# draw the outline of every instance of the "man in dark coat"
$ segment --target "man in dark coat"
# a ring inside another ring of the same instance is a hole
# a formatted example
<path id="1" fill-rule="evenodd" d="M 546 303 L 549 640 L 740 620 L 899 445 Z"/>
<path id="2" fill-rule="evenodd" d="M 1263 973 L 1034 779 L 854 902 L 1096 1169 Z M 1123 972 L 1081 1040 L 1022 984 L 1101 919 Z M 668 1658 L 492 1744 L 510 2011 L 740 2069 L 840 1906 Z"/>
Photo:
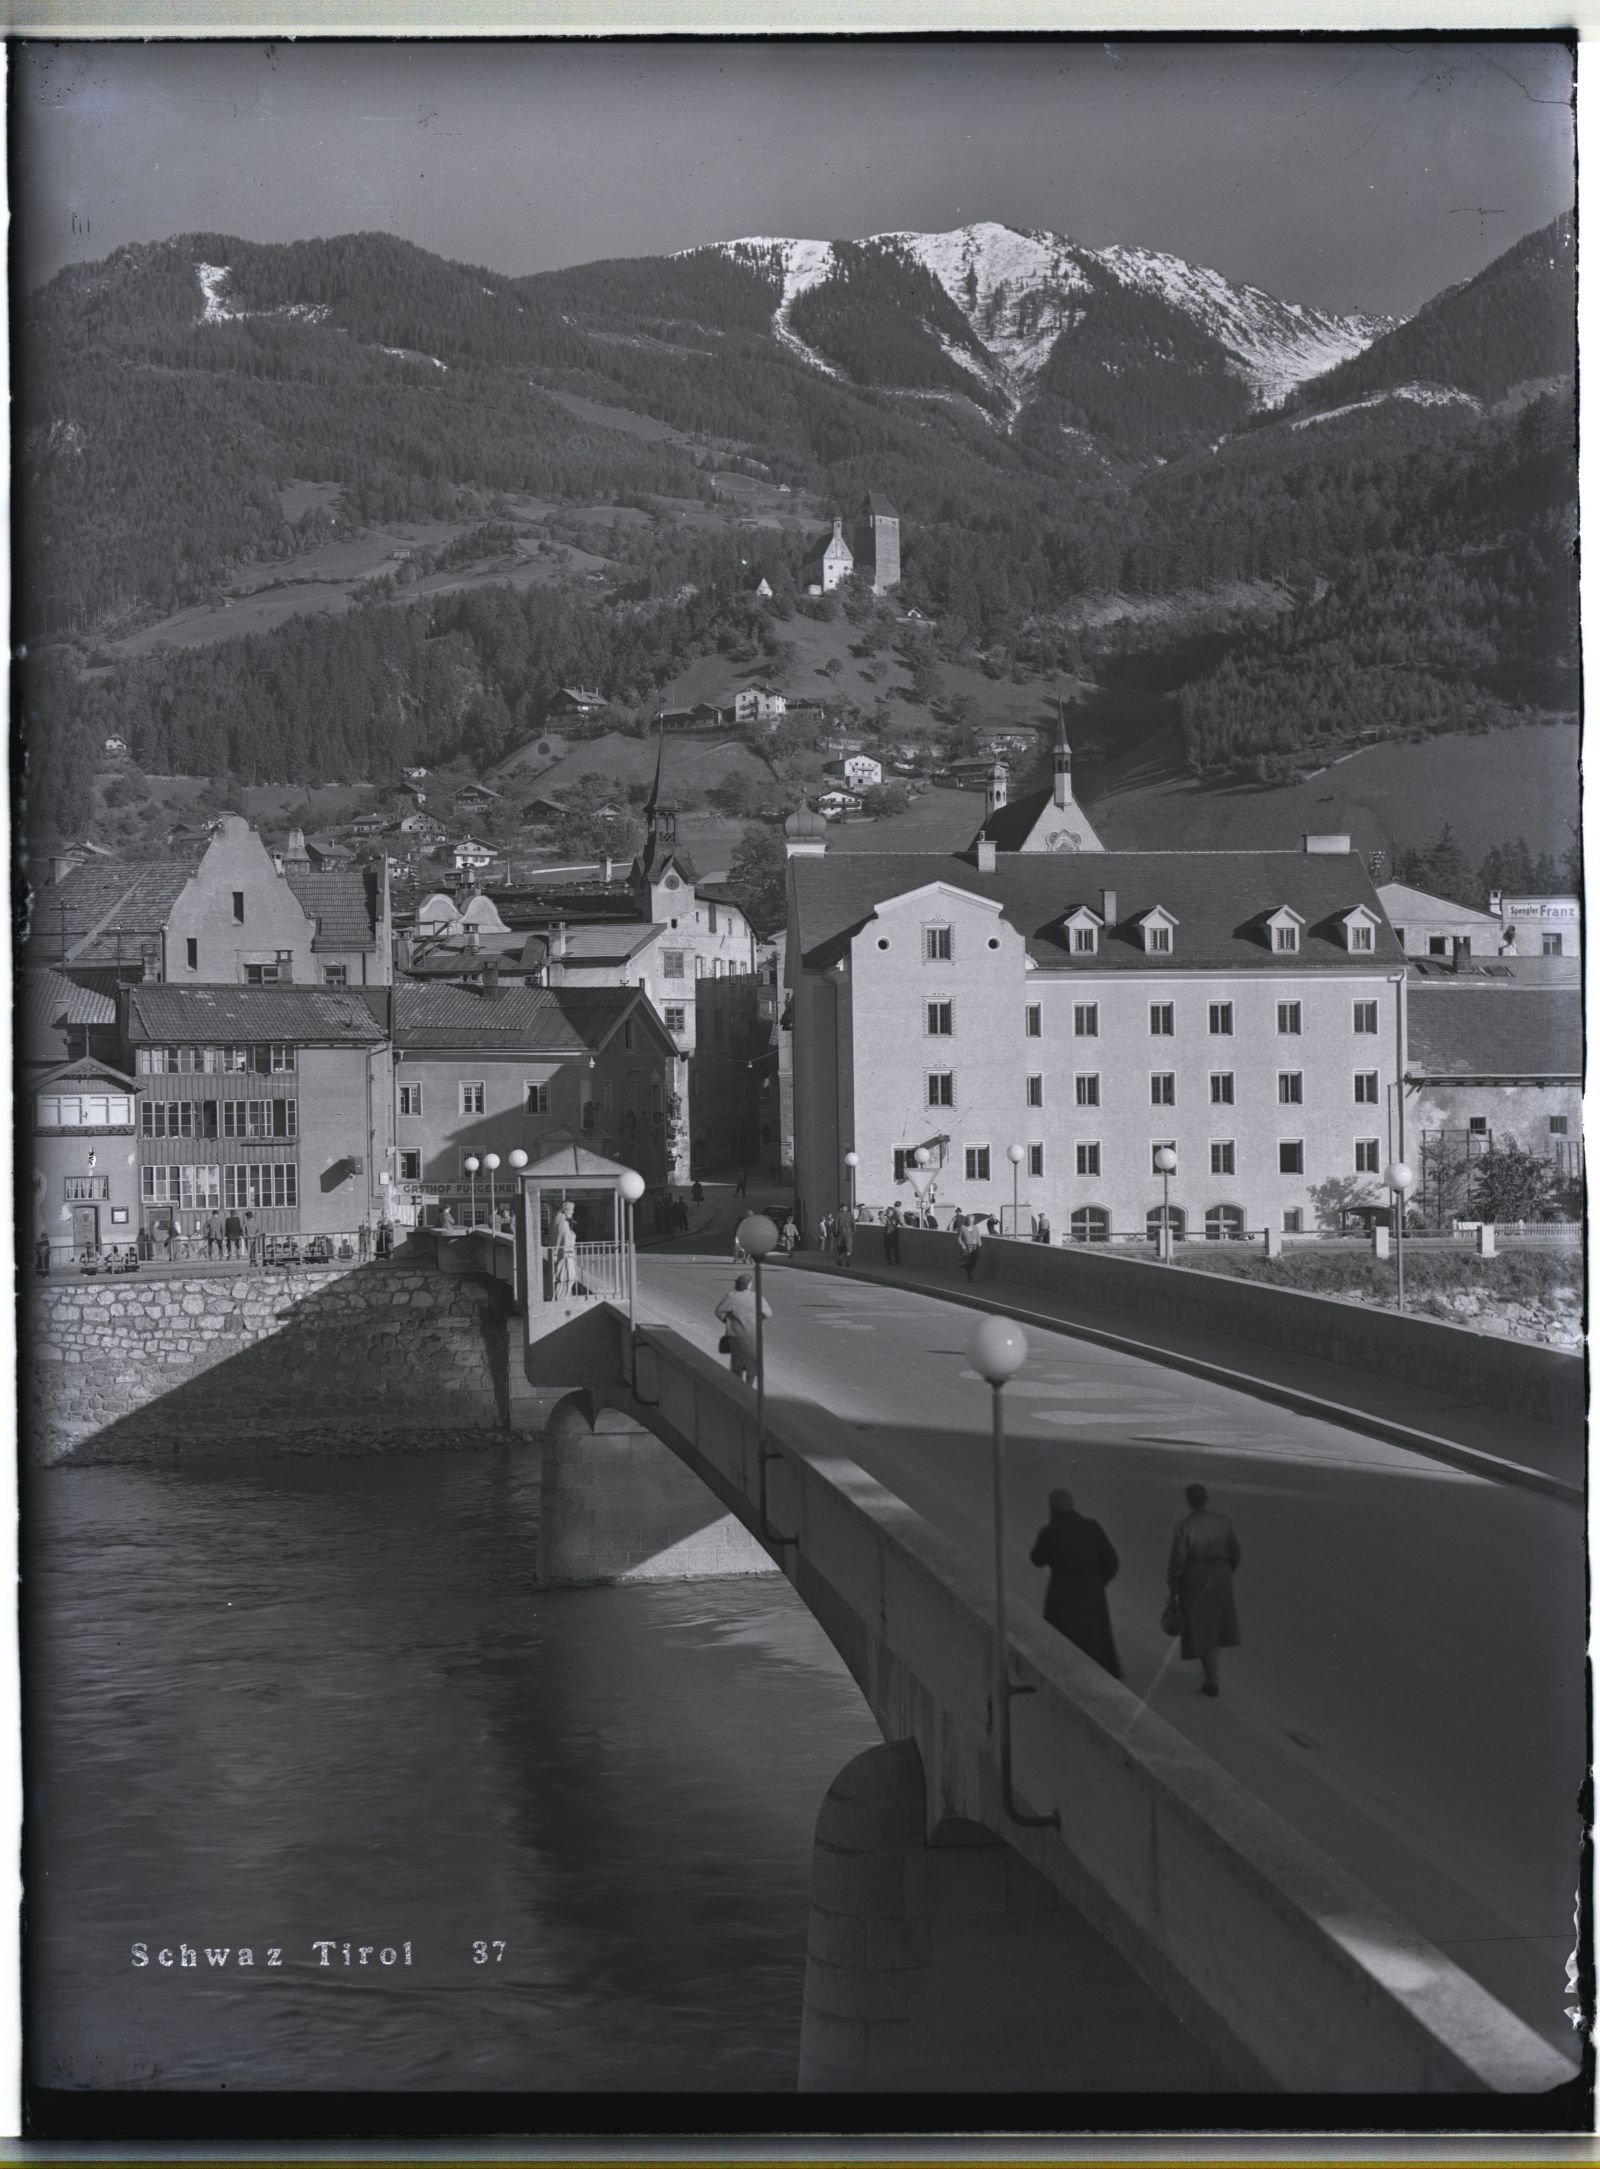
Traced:
<path id="1" fill-rule="evenodd" d="M 1116 1678 L 1122 1675 L 1110 1621 L 1105 1589 L 1118 1572 L 1119 1558 L 1099 1523 L 1076 1512 L 1070 1491 L 1056 1488 L 1049 1496 L 1051 1518 L 1034 1542 L 1030 1556 L 1033 1565 L 1050 1569 L 1043 1613 L 1046 1621 Z"/>
<path id="2" fill-rule="evenodd" d="M 1238 1647 L 1240 1636 L 1232 1580 L 1242 1557 L 1238 1540 L 1229 1518 L 1210 1509 L 1207 1487 L 1195 1482 L 1186 1487 L 1185 1496 L 1190 1512 L 1174 1531 L 1167 1570 L 1168 1588 L 1180 1607 L 1182 1622 L 1181 1657 L 1202 1664 L 1202 1694 L 1213 1698 L 1219 1695 L 1216 1652 L 1221 1647 Z"/>

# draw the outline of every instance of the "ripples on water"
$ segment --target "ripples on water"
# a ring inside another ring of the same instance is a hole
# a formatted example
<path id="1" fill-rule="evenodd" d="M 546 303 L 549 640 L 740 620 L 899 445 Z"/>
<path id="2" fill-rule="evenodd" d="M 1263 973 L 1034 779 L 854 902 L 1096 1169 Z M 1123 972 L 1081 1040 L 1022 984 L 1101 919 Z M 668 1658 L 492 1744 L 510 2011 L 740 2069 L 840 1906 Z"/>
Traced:
<path id="1" fill-rule="evenodd" d="M 25 1566 L 29 1624 L 30 2064 L 36 2084 L 71 2087 L 791 2090 L 795 2084 L 811 1833 L 823 1793 L 844 1762 L 880 1737 L 849 1677 L 788 1585 L 776 1578 L 544 1593 L 532 1589 L 538 1456 L 491 1449 L 466 1453 L 50 1470 L 31 1479 Z M 410 1971 L 316 1966 L 315 1940 L 414 1947 Z M 155 1951 L 253 1947 L 255 1971 L 161 1970 Z M 478 1939 L 504 1939 L 503 1964 L 473 1964 Z M 130 1965 L 135 1940 L 150 1943 L 149 1968 Z"/>

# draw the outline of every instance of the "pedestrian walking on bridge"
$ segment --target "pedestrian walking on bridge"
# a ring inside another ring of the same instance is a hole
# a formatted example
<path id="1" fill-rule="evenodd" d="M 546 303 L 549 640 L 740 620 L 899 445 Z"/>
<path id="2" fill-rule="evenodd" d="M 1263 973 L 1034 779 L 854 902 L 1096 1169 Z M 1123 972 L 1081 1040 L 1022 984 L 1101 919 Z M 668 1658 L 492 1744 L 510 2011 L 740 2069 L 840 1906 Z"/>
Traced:
<path id="1" fill-rule="evenodd" d="M 975 1274 L 982 1240 L 982 1230 L 976 1217 L 969 1217 L 957 1212 L 955 1224 L 958 1243 L 959 1263 L 970 1286 Z"/>
<path id="2" fill-rule="evenodd" d="M 845 1206 L 840 1208 L 834 1219 L 834 1238 L 836 1265 L 841 1269 L 849 1268 L 851 1262 L 854 1226 L 853 1217 L 849 1207 Z"/>
<path id="3" fill-rule="evenodd" d="M 1240 1638 L 1232 1581 L 1242 1553 L 1231 1520 L 1209 1508 L 1209 1495 L 1204 1484 L 1191 1483 L 1184 1493 L 1190 1512 L 1174 1531 L 1167 1569 L 1168 1587 L 1181 1613 L 1181 1657 L 1202 1664 L 1202 1694 L 1218 1697 L 1217 1649 L 1239 1646 Z"/>
<path id="4" fill-rule="evenodd" d="M 732 1373 L 748 1383 L 754 1380 L 756 1359 L 756 1299 L 751 1274 L 741 1273 L 736 1279 L 734 1288 L 719 1301 L 713 1314 L 724 1327 L 719 1352 L 728 1353 Z M 760 1306 L 761 1319 L 768 1320 L 773 1315 L 770 1303 L 762 1296 Z"/>
<path id="5" fill-rule="evenodd" d="M 1049 1493 L 1050 1519 L 1036 1538 L 1029 1557 L 1034 1565 L 1050 1569 L 1043 1611 L 1046 1621 L 1117 1679 L 1122 1676 L 1109 1616 L 1105 1590 L 1119 1570 L 1119 1558 L 1100 1524 L 1076 1511 L 1072 1494 L 1062 1487 Z"/>
<path id="6" fill-rule="evenodd" d="M 898 1266 L 901 1262 L 900 1243 L 900 1234 L 902 1223 L 901 1211 L 897 1203 L 891 1203 L 885 1214 L 883 1242 L 885 1264 Z"/>

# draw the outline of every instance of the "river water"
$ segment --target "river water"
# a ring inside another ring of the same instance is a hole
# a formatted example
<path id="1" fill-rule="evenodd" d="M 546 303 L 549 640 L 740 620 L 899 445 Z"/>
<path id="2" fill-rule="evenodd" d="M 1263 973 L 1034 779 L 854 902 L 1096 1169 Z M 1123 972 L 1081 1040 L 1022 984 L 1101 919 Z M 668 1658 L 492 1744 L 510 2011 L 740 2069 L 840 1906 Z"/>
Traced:
<path id="1" fill-rule="evenodd" d="M 782 1578 L 540 1593 L 532 1587 L 539 1460 L 524 1448 L 48 1470 L 30 1478 L 24 1569 L 28 1647 L 29 2055 L 35 2084 L 87 2088 L 792 2090 L 796 2078 L 811 1832 L 827 1784 L 879 1734 L 842 1665 Z"/>

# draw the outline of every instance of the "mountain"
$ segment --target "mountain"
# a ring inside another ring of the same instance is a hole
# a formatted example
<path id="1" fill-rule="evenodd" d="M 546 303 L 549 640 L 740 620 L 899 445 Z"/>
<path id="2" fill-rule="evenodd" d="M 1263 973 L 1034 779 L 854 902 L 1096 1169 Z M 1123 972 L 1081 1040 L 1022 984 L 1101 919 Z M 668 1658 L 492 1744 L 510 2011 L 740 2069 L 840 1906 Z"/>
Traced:
<path id="1" fill-rule="evenodd" d="M 774 319 L 778 337 L 793 340 L 796 301 L 819 290 L 862 285 L 875 270 L 880 285 L 868 306 L 910 301 L 923 329 L 956 366 L 988 386 L 1001 383 L 1019 405 L 1060 353 L 1062 343 L 1106 317 L 1099 344 L 1114 344 L 1119 320 L 1149 334 L 1154 319 L 1122 310 L 1123 296 L 1145 296 L 1212 349 L 1216 364 L 1235 376 L 1255 405 L 1274 403 L 1302 381 L 1357 353 L 1388 329 L 1389 320 L 1334 314 L 1287 303 L 1171 255 L 1119 246 L 1096 252 L 1055 234 L 984 222 L 941 233 L 892 232 L 855 242 L 744 239 L 720 245 L 734 260 L 783 277 L 782 294 Z M 901 265 L 917 266 L 928 274 L 960 319 L 904 291 Z M 839 358 L 827 344 L 802 349 L 818 367 L 830 368 Z"/>
<path id="2" fill-rule="evenodd" d="M 1574 648 L 1570 226 L 1535 235 L 1398 326 L 1284 302 L 1169 256 L 984 225 L 845 241 L 762 238 L 510 279 L 375 233 L 272 246 L 199 232 L 70 268 L 18 305 L 16 485 L 25 535 L 15 622 L 30 652 L 21 697 L 31 733 L 29 788 L 71 829 L 104 738 L 122 735 L 146 767 L 278 777 L 374 774 L 401 758 L 498 756 L 509 731 L 536 731 L 560 683 L 591 683 L 638 709 L 698 655 L 736 647 L 772 670 L 804 596 L 803 561 L 830 514 L 879 489 L 903 515 L 903 606 L 922 613 L 925 683 L 942 663 L 981 682 L 1083 676 L 1160 632 L 1095 634 L 1095 598 L 1135 603 L 1124 624 L 1160 628 L 1165 597 L 1208 634 L 1209 652 L 1156 671 L 1113 735 L 1164 726 L 1194 773 L 1248 778 L 1360 737 L 1571 712 Z M 747 605 L 757 565 L 778 597 L 765 613 Z"/>
<path id="3" fill-rule="evenodd" d="M 1574 221 L 1565 215 L 1519 240 L 1475 277 L 1435 296 L 1407 321 L 1386 330 L 1363 350 L 1295 389 L 1285 404 L 1291 413 L 1304 409 L 1318 414 L 1398 398 L 1418 404 L 1492 403 L 1521 387 L 1536 387 L 1572 377 L 1576 367 L 1576 257 Z"/>

